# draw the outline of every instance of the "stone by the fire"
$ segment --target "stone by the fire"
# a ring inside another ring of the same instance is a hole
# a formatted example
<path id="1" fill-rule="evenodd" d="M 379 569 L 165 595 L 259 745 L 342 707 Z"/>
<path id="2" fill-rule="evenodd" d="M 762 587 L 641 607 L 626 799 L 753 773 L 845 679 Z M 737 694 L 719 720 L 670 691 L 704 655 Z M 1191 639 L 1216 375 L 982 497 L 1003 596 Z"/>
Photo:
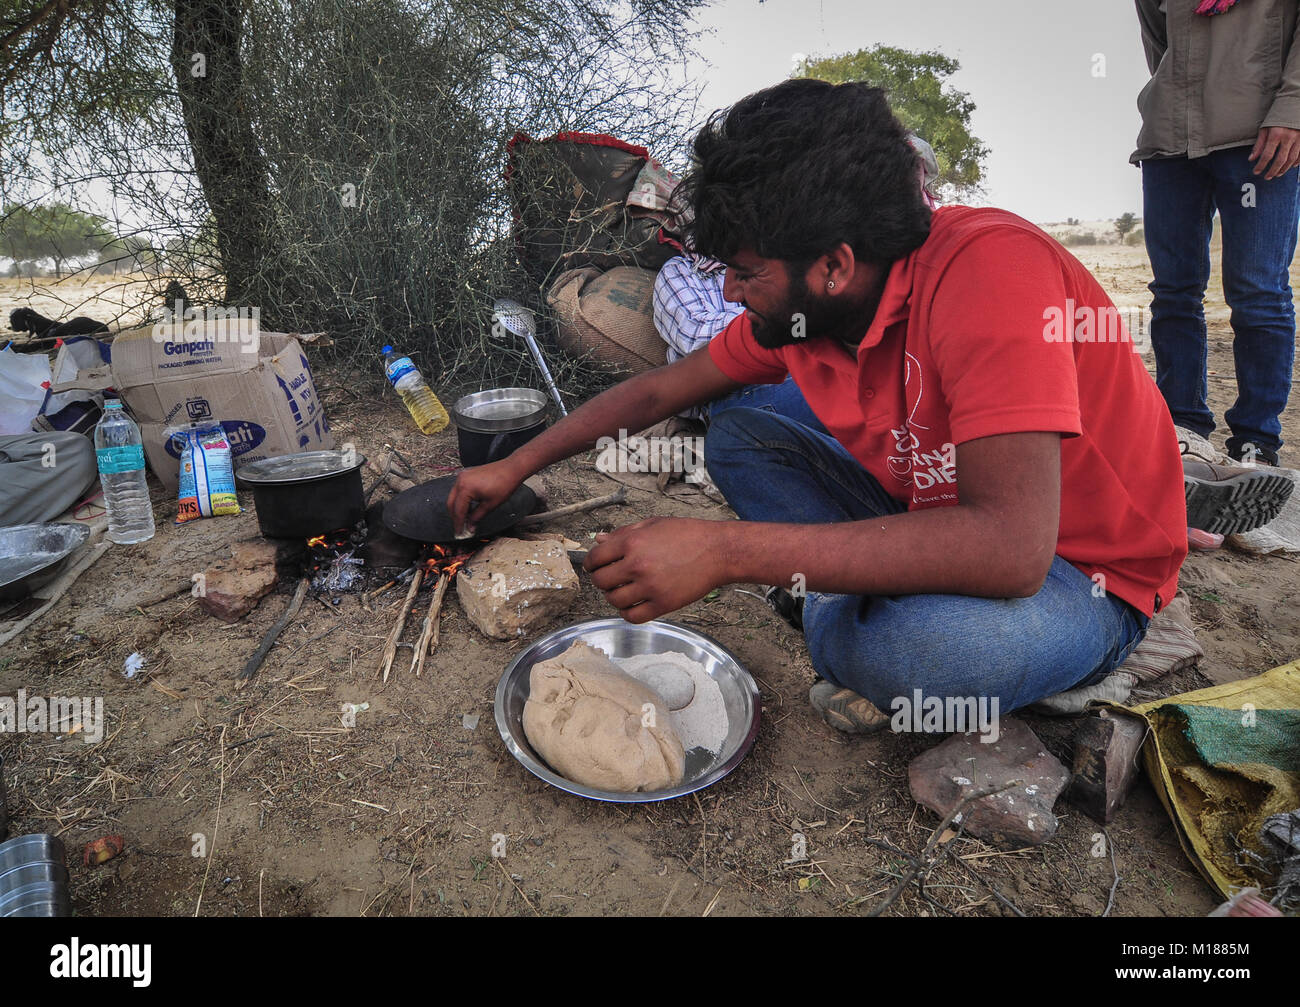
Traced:
<path id="1" fill-rule="evenodd" d="M 517 638 L 548 622 L 572 606 L 580 592 L 579 581 L 565 549 L 556 540 L 528 541 L 500 537 L 475 554 L 459 571 L 455 579 L 458 598 L 469 620 L 486 635 L 499 639 Z"/>
<path id="2" fill-rule="evenodd" d="M 199 606 L 211 615 L 228 623 L 236 622 L 254 608 L 260 600 L 274 588 L 278 581 L 275 545 L 260 539 L 232 543 L 232 559 L 215 563 L 203 572 L 197 586 Z"/>
<path id="3" fill-rule="evenodd" d="M 383 523 L 384 502 L 373 504 L 365 513 L 367 532 L 366 541 L 358 548 L 357 553 L 368 569 L 388 568 L 403 571 L 415 560 L 420 548 L 420 543 L 396 534 Z"/>
<path id="4" fill-rule="evenodd" d="M 912 798 L 944 818 L 966 795 L 1000 786 L 1015 779 L 1019 784 L 970 803 L 953 825 L 964 824 L 967 833 L 1008 848 L 1040 844 L 1051 838 L 1059 825 L 1051 809 L 1070 776 L 1064 765 L 1047 751 L 1034 733 L 1021 721 L 1009 718 L 1002 720 L 997 741 L 983 744 L 980 733 L 956 734 L 914 759 L 907 770 Z"/>

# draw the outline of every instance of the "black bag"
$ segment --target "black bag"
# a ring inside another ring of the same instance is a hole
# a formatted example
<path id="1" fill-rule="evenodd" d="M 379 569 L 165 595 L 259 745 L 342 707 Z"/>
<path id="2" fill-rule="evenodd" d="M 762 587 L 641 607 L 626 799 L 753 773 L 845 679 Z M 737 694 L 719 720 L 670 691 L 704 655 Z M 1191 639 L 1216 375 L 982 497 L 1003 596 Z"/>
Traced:
<path id="1" fill-rule="evenodd" d="M 662 205 L 661 191 L 664 178 L 671 178 L 645 149 L 604 134 L 562 132 L 540 141 L 518 132 L 508 145 L 507 183 L 513 205 L 515 238 L 522 265 L 540 286 L 546 287 L 563 272 L 588 266 L 605 271 L 621 265 L 657 270 L 681 249 L 664 227 L 672 218 L 666 210 L 642 208 L 647 203 Z M 650 190 L 646 199 L 629 199 L 639 185 Z M 656 181 L 645 181 L 643 175 L 653 174 Z"/>

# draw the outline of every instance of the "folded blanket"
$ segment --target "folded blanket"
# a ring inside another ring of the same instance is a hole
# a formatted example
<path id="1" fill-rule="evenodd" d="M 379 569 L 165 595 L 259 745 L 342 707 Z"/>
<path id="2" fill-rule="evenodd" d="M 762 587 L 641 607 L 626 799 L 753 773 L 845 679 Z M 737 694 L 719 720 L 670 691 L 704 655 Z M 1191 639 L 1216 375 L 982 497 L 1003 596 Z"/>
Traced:
<path id="1" fill-rule="evenodd" d="M 1080 713 L 1090 705 L 1101 703 L 1125 704 L 1134 686 L 1139 682 L 1149 682 L 1192 665 L 1204 656 L 1204 651 L 1196 640 L 1191 619 L 1190 605 L 1186 595 L 1180 592 L 1171 603 L 1154 616 L 1144 638 L 1125 661 L 1107 677 L 1095 685 L 1073 689 L 1047 698 L 1031 706 L 1032 711 L 1047 715 L 1070 715 Z"/>

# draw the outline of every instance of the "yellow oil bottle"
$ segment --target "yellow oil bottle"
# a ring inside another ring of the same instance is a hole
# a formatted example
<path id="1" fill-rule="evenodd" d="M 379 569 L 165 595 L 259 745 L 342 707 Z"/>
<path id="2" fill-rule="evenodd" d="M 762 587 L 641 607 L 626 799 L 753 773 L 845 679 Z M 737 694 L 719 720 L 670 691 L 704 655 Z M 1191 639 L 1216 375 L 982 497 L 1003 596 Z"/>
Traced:
<path id="1" fill-rule="evenodd" d="M 425 435 L 435 434 L 447 427 L 449 420 L 447 411 L 408 356 L 398 354 L 391 345 L 385 345 L 382 350 L 386 375 L 407 408 L 418 428 Z"/>

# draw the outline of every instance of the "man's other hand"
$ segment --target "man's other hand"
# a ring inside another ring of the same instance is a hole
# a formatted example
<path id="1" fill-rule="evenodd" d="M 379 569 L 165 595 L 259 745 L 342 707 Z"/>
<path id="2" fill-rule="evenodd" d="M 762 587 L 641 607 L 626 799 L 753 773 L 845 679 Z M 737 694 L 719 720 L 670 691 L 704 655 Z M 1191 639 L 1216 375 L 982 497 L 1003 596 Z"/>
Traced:
<path id="1" fill-rule="evenodd" d="M 674 518 L 651 518 L 599 536 L 597 545 L 591 549 L 584 565 L 594 583 L 626 620 L 632 623 L 643 623 L 692 603 L 727 581 L 719 537 L 725 522 Z"/>
<path id="2" fill-rule="evenodd" d="M 1275 179 L 1300 163 L 1300 130 L 1277 126 L 1261 128 L 1248 160 L 1256 163 L 1253 172 L 1256 176 L 1263 173 L 1266 180 Z"/>

